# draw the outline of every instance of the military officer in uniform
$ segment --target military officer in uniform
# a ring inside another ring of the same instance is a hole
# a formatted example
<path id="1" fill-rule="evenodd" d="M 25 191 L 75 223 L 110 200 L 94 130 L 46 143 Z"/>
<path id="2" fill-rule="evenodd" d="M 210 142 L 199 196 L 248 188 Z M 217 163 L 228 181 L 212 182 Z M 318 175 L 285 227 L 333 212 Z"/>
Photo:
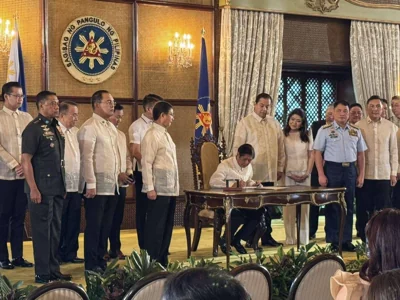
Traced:
<path id="1" fill-rule="evenodd" d="M 36 97 L 36 105 L 40 115 L 27 125 L 22 135 L 22 166 L 26 178 L 25 191 L 27 195 L 31 221 L 35 267 L 35 282 L 40 283 L 46 283 L 53 280 L 71 280 L 71 276 L 60 272 L 59 262 L 56 257 L 58 249 L 61 227 L 61 221 L 63 202 L 66 192 L 64 175 L 64 136 L 56 118 L 59 114 L 59 102 L 55 93 L 48 91 L 42 91 Z"/>
<path id="2" fill-rule="evenodd" d="M 334 103 L 334 123 L 324 126 L 319 130 L 314 143 L 315 157 L 315 161 L 318 172 L 318 177 L 320 185 L 324 187 L 346 187 L 345 198 L 347 206 L 347 213 L 345 221 L 344 236 L 342 247 L 344 251 L 354 251 L 355 247 L 352 243 L 353 211 L 353 203 L 355 195 L 355 186 L 361 188 L 364 182 L 365 166 L 365 157 L 364 152 L 368 149 L 359 128 L 348 123 L 349 115 L 349 104 L 345 101 L 339 101 Z M 326 205 L 325 209 L 326 223 L 325 229 L 326 235 L 326 242 L 331 244 L 332 250 L 337 251 L 339 247 L 338 243 L 338 239 L 340 216 L 340 207 L 337 203 Z M 359 171 L 357 176 L 356 161 Z"/>

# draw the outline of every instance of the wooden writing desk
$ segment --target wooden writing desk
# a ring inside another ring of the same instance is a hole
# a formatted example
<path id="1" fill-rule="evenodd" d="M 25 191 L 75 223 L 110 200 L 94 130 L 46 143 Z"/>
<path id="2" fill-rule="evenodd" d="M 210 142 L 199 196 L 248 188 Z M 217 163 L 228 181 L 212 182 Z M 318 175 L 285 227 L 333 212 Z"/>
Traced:
<path id="1" fill-rule="evenodd" d="M 334 203 L 340 204 L 341 210 L 339 237 L 339 253 L 341 256 L 342 250 L 343 230 L 344 230 L 346 211 L 346 205 L 344 197 L 345 188 L 331 188 L 317 187 L 291 186 L 278 189 L 269 189 L 263 188 L 245 189 L 242 191 L 224 191 L 221 189 L 199 190 L 185 190 L 186 204 L 184 214 L 184 224 L 187 241 L 187 254 L 189 258 L 191 254 L 191 244 L 190 217 L 192 208 L 196 206 L 200 208 L 215 209 L 222 208 L 225 212 L 226 239 L 227 251 L 226 258 L 227 266 L 229 266 L 230 257 L 229 254 L 231 246 L 230 221 L 231 210 L 235 208 L 252 209 L 258 209 L 264 206 L 275 205 L 296 205 L 297 225 L 297 246 L 299 249 L 299 238 L 301 215 L 301 208 L 300 204 L 309 204 L 319 206 Z"/>

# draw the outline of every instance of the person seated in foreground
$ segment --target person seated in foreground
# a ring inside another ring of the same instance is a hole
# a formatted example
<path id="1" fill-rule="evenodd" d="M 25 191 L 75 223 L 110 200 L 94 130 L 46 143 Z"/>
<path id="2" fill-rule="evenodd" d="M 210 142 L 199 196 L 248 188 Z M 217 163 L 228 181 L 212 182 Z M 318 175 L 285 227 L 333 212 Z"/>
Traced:
<path id="1" fill-rule="evenodd" d="M 391 270 L 377 276 L 373 279 L 369 288 L 367 298 L 369 300 L 400 300 L 400 269 Z"/>
<path id="2" fill-rule="evenodd" d="M 192 268 L 174 274 L 169 277 L 165 283 L 162 300 L 219 300 L 223 299 L 236 300 L 251 300 L 251 298 L 242 285 L 225 271 L 217 269 L 207 268 Z"/>
<path id="3" fill-rule="evenodd" d="M 366 228 L 367 248 L 369 258 L 362 267 L 360 273 L 351 273 L 338 270 L 330 280 L 331 294 L 335 300 L 362 300 L 371 299 L 366 297 L 370 283 L 376 277 L 384 272 L 400 268 L 400 214 L 400 210 L 387 208 L 375 214 L 368 222 Z M 389 298 L 394 300 L 396 298 Z"/>
<path id="4" fill-rule="evenodd" d="M 226 187 L 226 180 L 239 180 L 239 187 L 244 187 L 257 186 L 260 184 L 252 180 L 253 172 L 251 162 L 255 155 L 254 148 L 249 144 L 243 144 L 238 148 L 238 152 L 236 156 L 228 158 L 220 163 L 217 169 L 211 177 L 209 183 L 212 188 L 222 188 Z M 263 210 L 233 209 L 231 213 L 231 246 L 235 247 L 238 253 L 243 254 L 247 253 L 246 249 L 241 245 L 240 241 L 248 239 L 252 232 L 254 232 L 260 219 Z M 225 233 L 220 240 L 221 251 L 226 254 L 227 250 L 226 248 Z M 240 230 L 236 233 L 242 223 L 243 225 Z"/>

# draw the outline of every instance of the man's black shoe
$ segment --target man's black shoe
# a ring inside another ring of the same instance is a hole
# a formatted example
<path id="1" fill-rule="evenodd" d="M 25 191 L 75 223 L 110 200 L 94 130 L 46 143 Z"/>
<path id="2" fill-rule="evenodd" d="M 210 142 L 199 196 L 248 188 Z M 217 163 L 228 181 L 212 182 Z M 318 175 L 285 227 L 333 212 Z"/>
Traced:
<path id="1" fill-rule="evenodd" d="M 235 242 L 230 245 L 233 246 L 239 254 L 247 254 L 247 253 L 246 249 L 242 246 L 240 242 Z"/>
<path id="2" fill-rule="evenodd" d="M 253 248 L 251 242 L 247 241 L 245 245 L 245 248 Z"/>
<path id="3" fill-rule="evenodd" d="M 125 260 L 126 256 L 127 255 L 125 255 L 120 251 L 114 252 L 110 250 L 108 253 L 111 259 L 119 258 L 117 259 L 121 260 Z"/>
<path id="4" fill-rule="evenodd" d="M 104 271 L 101 267 L 97 266 L 97 267 L 92 268 L 94 269 L 85 269 L 85 271 L 89 271 L 97 273 L 101 275 L 105 272 Z"/>
<path id="5" fill-rule="evenodd" d="M 1 261 L 0 262 L 0 268 L 5 269 L 14 269 L 14 267 L 8 259 L 7 260 Z"/>
<path id="6" fill-rule="evenodd" d="M 219 243 L 219 245 L 221 249 L 221 251 L 225 254 L 227 254 L 227 247 L 226 243 L 224 239 L 221 239 Z M 232 251 L 230 251 L 230 254 L 232 254 Z"/>
<path id="7" fill-rule="evenodd" d="M 339 247 L 337 243 L 331 243 L 329 247 L 332 252 L 339 252 Z"/>
<path id="8" fill-rule="evenodd" d="M 309 238 L 311 240 L 316 239 L 316 235 L 314 234 L 312 235 L 310 235 Z"/>
<path id="9" fill-rule="evenodd" d="M 63 260 L 63 263 L 68 263 L 79 264 L 84 263 L 84 259 L 82 258 L 75 257 L 75 258 L 68 260 Z"/>
<path id="10" fill-rule="evenodd" d="M 26 260 L 22 257 L 18 258 L 12 260 L 12 265 L 15 267 L 19 267 L 28 268 L 33 267 L 33 263 L 30 262 Z"/>
<path id="11" fill-rule="evenodd" d="M 50 276 L 48 275 L 35 275 L 35 283 L 44 284 L 48 283 L 52 280 L 50 280 Z"/>
<path id="12" fill-rule="evenodd" d="M 57 273 L 52 273 L 50 277 L 51 280 L 58 280 L 69 281 L 73 278 L 72 277 L 70 274 L 63 274 L 60 272 L 55 272 Z"/>
<path id="13" fill-rule="evenodd" d="M 283 244 L 278 242 L 271 236 L 269 239 L 265 240 L 262 242 L 262 246 L 270 246 L 275 247 L 282 246 Z"/>
<path id="14" fill-rule="evenodd" d="M 252 249 L 253 249 L 253 247 L 251 243 L 247 241 L 245 245 L 245 248 Z M 257 245 L 257 249 L 256 247 L 255 251 L 259 251 L 263 250 L 263 248 Z"/>
<path id="15" fill-rule="evenodd" d="M 351 242 L 346 242 L 342 244 L 342 250 L 348 252 L 355 252 L 356 248 Z"/>

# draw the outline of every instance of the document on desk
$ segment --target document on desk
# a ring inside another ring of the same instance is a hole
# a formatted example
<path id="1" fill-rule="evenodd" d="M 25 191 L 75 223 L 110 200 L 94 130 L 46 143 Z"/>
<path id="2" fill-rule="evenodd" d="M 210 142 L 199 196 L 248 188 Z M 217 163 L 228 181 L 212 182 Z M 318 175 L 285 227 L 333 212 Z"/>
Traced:
<path id="1" fill-rule="evenodd" d="M 280 190 L 285 189 L 288 187 L 278 186 L 263 186 L 261 187 L 243 187 L 243 189 L 248 189 L 265 190 Z"/>

